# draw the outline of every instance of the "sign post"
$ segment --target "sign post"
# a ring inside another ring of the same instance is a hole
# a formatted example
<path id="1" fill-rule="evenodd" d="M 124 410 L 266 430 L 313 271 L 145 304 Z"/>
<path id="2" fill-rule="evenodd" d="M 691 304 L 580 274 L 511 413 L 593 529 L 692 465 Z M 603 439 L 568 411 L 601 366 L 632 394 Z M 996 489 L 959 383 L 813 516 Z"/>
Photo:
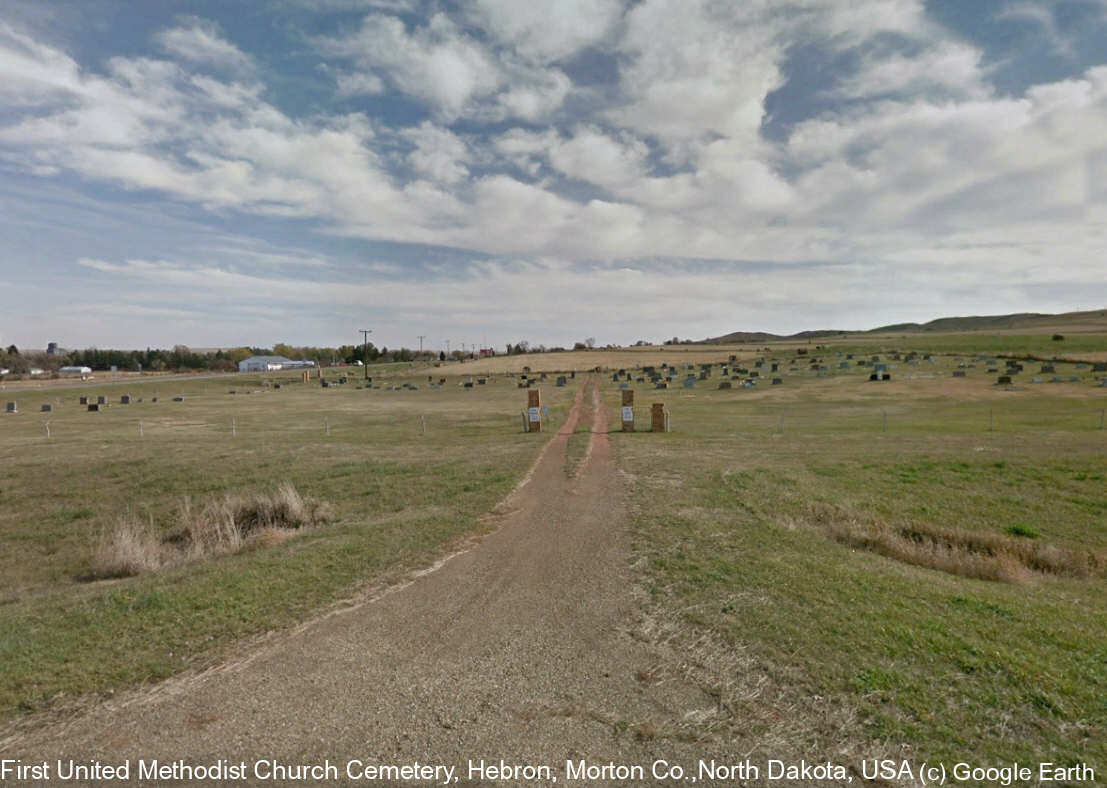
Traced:
<path id="1" fill-rule="evenodd" d="M 627 389 L 622 391 L 622 403 L 621 412 L 622 430 L 625 432 L 633 432 L 635 428 L 634 423 L 634 411 L 633 407 L 634 401 L 634 390 Z"/>
<path id="2" fill-rule="evenodd" d="M 528 389 L 528 423 L 530 432 L 541 432 L 541 414 L 540 391 L 536 389 Z"/>

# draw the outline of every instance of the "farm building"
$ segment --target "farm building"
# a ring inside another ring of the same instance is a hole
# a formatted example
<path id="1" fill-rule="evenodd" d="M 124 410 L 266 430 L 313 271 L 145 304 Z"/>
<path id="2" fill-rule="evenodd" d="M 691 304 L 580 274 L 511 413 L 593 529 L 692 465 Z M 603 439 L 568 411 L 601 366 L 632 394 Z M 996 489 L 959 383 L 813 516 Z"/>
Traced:
<path id="1" fill-rule="evenodd" d="M 239 362 L 239 372 L 274 371 L 284 369 L 315 367 L 315 362 L 308 360 L 292 360 L 282 356 L 253 356 Z"/>
<path id="2" fill-rule="evenodd" d="M 86 376 L 92 374 L 92 369 L 87 366 L 64 366 L 58 369 L 60 374 L 66 374 Z"/>

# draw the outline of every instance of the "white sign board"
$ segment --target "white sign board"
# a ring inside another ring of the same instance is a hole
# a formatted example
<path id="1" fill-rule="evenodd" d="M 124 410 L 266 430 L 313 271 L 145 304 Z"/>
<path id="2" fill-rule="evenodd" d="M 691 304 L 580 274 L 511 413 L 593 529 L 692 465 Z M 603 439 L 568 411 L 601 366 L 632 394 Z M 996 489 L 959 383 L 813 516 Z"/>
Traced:
<path id="1" fill-rule="evenodd" d="M 622 406 L 622 422 L 634 422 L 634 414 L 632 406 Z"/>
<path id="2" fill-rule="evenodd" d="M 528 409 L 529 418 L 530 422 L 540 422 L 540 409 L 537 407 L 532 407 Z"/>

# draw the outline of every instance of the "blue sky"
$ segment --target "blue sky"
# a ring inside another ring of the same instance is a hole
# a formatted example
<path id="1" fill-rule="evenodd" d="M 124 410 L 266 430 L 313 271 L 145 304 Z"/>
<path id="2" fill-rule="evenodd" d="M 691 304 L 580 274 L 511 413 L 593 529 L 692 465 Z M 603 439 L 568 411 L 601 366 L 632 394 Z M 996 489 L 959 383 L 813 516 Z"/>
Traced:
<path id="1" fill-rule="evenodd" d="M 352 343 L 369 327 L 377 345 L 442 347 L 526 340 L 555 346 L 594 336 L 600 343 L 718 335 L 730 331 L 856 328 L 949 315 L 1102 308 L 1107 302 L 1107 0 L 921 2 L 917 0 L 549 1 L 283 0 L 267 3 L 0 0 L 0 342 L 27 346 L 207 346 Z"/>

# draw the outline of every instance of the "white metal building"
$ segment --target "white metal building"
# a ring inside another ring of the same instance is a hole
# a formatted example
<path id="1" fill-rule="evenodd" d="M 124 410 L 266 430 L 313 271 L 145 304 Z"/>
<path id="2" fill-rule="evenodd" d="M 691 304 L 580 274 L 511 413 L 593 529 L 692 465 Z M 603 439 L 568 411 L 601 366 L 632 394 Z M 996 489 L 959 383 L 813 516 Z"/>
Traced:
<path id="1" fill-rule="evenodd" d="M 264 372 L 284 369 L 307 368 L 316 366 L 313 360 L 292 360 L 282 356 L 253 356 L 239 362 L 239 372 Z"/>

